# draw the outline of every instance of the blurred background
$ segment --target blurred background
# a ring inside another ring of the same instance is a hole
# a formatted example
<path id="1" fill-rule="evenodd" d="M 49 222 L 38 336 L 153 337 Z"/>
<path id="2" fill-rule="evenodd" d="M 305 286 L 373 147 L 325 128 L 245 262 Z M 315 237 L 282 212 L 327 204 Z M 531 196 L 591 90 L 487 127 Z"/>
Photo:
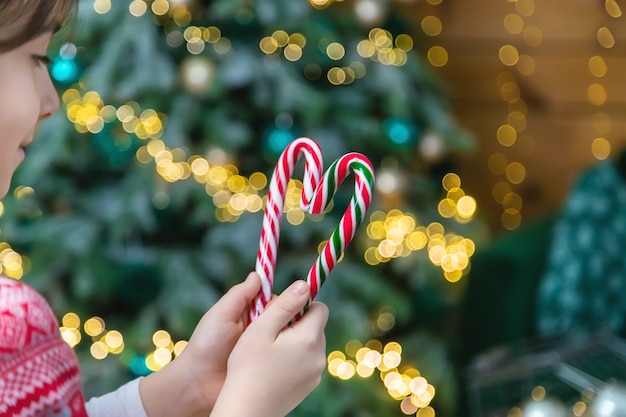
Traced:
<path id="1" fill-rule="evenodd" d="M 54 41 L 50 71 L 62 98 L 62 109 L 42 124 L 14 183 L 12 194 L 0 203 L 0 266 L 5 275 L 31 283 L 47 297 L 59 318 L 63 336 L 80 356 L 86 395 L 99 395 L 126 381 L 165 367 L 183 348 L 199 317 L 227 290 L 254 269 L 265 198 L 273 167 L 285 146 L 299 136 L 311 137 L 321 145 L 325 167 L 348 151 L 364 153 L 373 163 L 377 178 L 372 204 L 355 238 L 317 296 L 330 306 L 327 370 L 318 389 L 291 415 L 296 416 L 621 416 L 626 406 L 623 317 L 626 306 L 626 260 L 620 251 L 626 241 L 626 159 L 621 155 L 626 131 L 625 28 L 620 1 L 447 0 L 81 0 L 77 20 Z M 354 191 L 351 175 L 337 191 L 331 207 L 321 216 L 306 215 L 299 207 L 302 173 L 300 163 L 287 192 L 275 278 L 275 293 L 305 275 L 345 210 Z"/>

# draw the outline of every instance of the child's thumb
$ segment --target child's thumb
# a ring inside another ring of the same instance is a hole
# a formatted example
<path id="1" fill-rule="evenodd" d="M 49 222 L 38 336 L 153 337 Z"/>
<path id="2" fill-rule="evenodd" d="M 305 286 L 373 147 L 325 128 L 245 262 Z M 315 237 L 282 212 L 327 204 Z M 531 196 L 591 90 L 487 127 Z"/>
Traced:
<path id="1" fill-rule="evenodd" d="M 309 299 L 310 290 L 308 284 L 302 280 L 298 280 L 292 284 L 275 299 L 257 319 L 257 321 L 261 321 L 277 335 L 304 307 Z"/>

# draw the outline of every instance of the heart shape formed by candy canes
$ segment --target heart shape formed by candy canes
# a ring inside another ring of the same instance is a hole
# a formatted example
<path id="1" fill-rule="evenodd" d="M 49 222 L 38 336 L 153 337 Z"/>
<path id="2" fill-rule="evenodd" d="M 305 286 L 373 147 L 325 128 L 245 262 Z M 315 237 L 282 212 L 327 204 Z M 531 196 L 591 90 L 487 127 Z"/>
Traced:
<path id="1" fill-rule="evenodd" d="M 323 162 L 320 146 L 313 140 L 305 136 L 295 140 L 288 145 L 279 158 L 271 179 L 268 192 L 255 270 L 261 278 L 262 286 L 251 307 L 249 318 L 251 322 L 261 314 L 271 297 L 282 215 L 287 186 L 296 165 L 301 156 L 305 156 L 305 166 L 300 205 L 302 210 L 311 214 L 322 214 L 332 199 L 337 189 L 352 171 L 355 175 L 355 189 L 349 205 L 343 215 L 338 226 L 332 233 L 314 264 L 309 271 L 306 280 L 310 288 L 310 298 L 305 307 L 293 320 L 299 319 L 309 307 L 326 278 L 353 238 L 357 228 L 364 218 L 371 201 L 374 182 L 374 170 L 368 158 L 361 154 L 354 152 L 346 154 L 336 160 L 322 176 Z"/>

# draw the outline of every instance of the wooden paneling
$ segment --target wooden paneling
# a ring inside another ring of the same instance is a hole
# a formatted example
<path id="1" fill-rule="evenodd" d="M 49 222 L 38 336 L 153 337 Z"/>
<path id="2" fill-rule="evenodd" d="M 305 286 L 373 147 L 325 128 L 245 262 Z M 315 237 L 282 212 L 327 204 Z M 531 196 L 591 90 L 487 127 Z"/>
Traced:
<path id="1" fill-rule="evenodd" d="M 491 193 L 492 185 L 506 178 L 491 173 L 486 165 L 489 155 L 502 152 L 511 161 L 521 162 L 526 166 L 527 180 L 514 188 L 524 199 L 523 219 L 529 221 L 559 207 L 579 173 L 590 165 L 597 162 L 591 151 L 591 143 L 597 136 L 603 136 L 612 144 L 613 154 L 617 154 L 626 143 L 626 17 L 613 18 L 606 13 L 604 0 L 560 0 L 540 1 L 518 0 L 519 8 L 513 0 L 445 0 L 437 6 L 421 1 L 401 4 L 413 10 L 407 14 L 414 19 L 416 31 L 423 16 L 431 14 L 440 18 L 443 24 L 441 35 L 429 39 L 431 43 L 444 46 L 449 51 L 449 62 L 437 71 L 450 93 L 454 113 L 460 124 L 472 132 L 478 141 L 477 151 L 460 159 L 460 173 L 465 185 L 477 198 L 482 212 L 497 229 L 503 208 L 493 200 Z M 528 105 L 527 124 L 517 143 L 507 149 L 496 141 L 496 130 L 507 119 L 508 107 L 501 94 L 497 79 L 501 71 L 510 71 L 517 79 L 522 98 Z M 505 67 L 498 58 L 498 51 L 503 44 L 513 44 L 520 53 L 530 55 L 536 64 L 534 73 L 527 76 L 519 73 L 515 67 Z M 510 34 L 504 29 L 504 17 L 510 13 L 521 13 L 525 27 L 534 26 L 542 32 L 543 40 L 539 46 L 529 46 L 521 34 Z M 591 106 L 587 97 L 588 86 L 594 82 L 601 83 L 607 91 L 607 101 L 601 106 Z M 597 78 L 590 73 L 588 63 L 593 55 L 601 55 L 609 68 L 605 77 Z M 605 134 L 597 133 L 592 118 L 596 112 L 605 112 L 612 121 L 611 129 Z M 605 25 L 615 37 L 615 46 L 607 50 L 598 43 L 596 32 Z"/>

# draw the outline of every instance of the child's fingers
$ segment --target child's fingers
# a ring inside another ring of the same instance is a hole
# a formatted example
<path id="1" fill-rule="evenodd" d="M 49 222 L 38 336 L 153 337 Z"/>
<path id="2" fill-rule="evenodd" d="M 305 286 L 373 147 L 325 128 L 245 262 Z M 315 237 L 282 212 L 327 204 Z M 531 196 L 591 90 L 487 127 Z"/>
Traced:
<path id="1" fill-rule="evenodd" d="M 306 282 L 302 280 L 298 280 L 293 283 L 269 304 L 266 309 L 255 321 L 260 322 L 269 329 L 274 337 L 293 319 L 295 315 L 303 309 L 309 298 L 310 291 Z"/>
<path id="2" fill-rule="evenodd" d="M 251 272 L 247 277 L 245 281 L 232 287 L 220 300 L 215 306 L 218 310 L 228 318 L 239 317 L 241 313 L 248 310 L 255 296 L 259 293 L 261 286 L 260 278 L 256 272 Z"/>

